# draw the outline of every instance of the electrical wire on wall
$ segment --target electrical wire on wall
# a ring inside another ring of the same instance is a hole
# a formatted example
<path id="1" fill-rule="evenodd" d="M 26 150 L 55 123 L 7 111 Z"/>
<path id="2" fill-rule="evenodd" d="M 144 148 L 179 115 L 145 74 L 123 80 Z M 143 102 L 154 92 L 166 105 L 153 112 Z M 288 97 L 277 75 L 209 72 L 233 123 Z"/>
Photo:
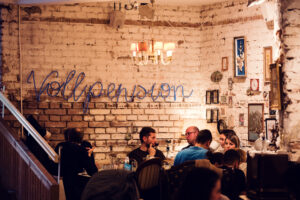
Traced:
<path id="1" fill-rule="evenodd" d="M 23 116 L 23 113 L 23 82 L 23 75 L 22 62 L 22 58 L 21 41 L 21 31 L 20 22 L 21 20 L 20 5 L 18 5 L 18 38 L 19 54 L 19 67 L 20 83 L 20 111 Z M 21 128 L 21 137 L 24 138 L 23 125 Z"/>

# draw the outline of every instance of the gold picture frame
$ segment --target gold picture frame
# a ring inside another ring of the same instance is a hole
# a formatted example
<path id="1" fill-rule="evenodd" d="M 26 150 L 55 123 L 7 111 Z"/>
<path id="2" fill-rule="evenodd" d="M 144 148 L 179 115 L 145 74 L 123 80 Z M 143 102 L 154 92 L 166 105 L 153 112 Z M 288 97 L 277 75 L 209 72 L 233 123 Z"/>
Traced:
<path id="1" fill-rule="evenodd" d="M 270 83 L 271 79 L 271 74 L 270 65 L 273 61 L 272 54 L 272 47 L 270 46 L 268 47 L 264 47 L 264 82 L 266 83 Z"/>
<path id="2" fill-rule="evenodd" d="M 281 87 L 280 83 L 281 77 L 280 78 L 281 71 L 280 73 L 281 66 L 280 68 L 280 63 L 276 62 L 278 63 L 272 64 L 270 65 L 271 79 L 271 90 L 269 95 L 270 101 L 270 106 L 271 110 L 281 110 Z"/>
<path id="3" fill-rule="evenodd" d="M 228 69 L 228 57 L 222 57 L 222 66 L 221 70 L 223 71 L 227 71 Z"/>

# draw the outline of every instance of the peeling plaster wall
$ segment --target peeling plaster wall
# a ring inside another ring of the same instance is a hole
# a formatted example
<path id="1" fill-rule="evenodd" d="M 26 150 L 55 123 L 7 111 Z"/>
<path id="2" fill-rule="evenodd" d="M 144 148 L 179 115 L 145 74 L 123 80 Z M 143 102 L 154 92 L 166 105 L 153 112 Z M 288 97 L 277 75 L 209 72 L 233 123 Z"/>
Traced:
<path id="1" fill-rule="evenodd" d="M 300 150 L 300 85 L 300 2 L 296 0 L 289 0 L 287 1 L 282 1 L 282 14 L 283 40 L 285 56 L 283 68 L 284 82 L 284 107 L 287 107 L 284 111 L 284 129 L 287 140 L 296 141 L 293 145 L 293 149 Z"/>

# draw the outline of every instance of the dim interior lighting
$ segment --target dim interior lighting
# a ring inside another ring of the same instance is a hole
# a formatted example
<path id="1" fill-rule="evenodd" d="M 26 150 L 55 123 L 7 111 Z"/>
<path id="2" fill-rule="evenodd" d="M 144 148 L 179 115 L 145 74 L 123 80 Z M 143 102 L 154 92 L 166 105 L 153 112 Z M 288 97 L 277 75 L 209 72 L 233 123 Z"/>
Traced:
<path id="1" fill-rule="evenodd" d="M 247 7 L 251 7 L 257 5 L 258 5 L 264 2 L 266 0 L 248 0 L 248 4 Z"/>
<path id="2" fill-rule="evenodd" d="M 148 43 L 144 41 L 136 43 L 132 43 L 131 45 L 132 57 L 135 65 L 143 65 L 152 64 L 156 65 L 160 64 L 167 65 L 171 63 L 172 59 L 172 55 L 175 48 L 175 43 L 164 43 L 160 41 L 154 41 L 154 39 L 153 39 Z"/>

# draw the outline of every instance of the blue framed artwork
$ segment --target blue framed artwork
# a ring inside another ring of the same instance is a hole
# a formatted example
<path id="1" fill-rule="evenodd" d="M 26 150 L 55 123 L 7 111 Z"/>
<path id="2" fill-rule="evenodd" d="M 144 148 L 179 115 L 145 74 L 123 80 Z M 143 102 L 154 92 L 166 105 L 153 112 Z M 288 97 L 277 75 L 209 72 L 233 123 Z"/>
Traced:
<path id="1" fill-rule="evenodd" d="M 235 77 L 246 77 L 246 42 L 245 37 L 237 37 L 235 38 L 234 39 L 234 69 Z"/>

